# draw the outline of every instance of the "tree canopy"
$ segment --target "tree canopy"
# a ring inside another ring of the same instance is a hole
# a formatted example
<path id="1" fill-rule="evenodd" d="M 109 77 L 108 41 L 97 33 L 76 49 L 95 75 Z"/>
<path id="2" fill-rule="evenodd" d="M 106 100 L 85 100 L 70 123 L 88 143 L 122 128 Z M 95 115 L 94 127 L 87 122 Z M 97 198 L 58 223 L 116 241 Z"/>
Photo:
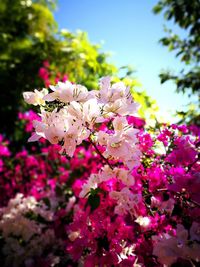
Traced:
<path id="1" fill-rule="evenodd" d="M 39 71 L 44 62 L 48 62 L 51 73 L 50 82 L 52 83 L 56 82 L 51 78 L 59 74 L 66 74 L 69 80 L 74 82 L 83 84 L 92 89 L 97 88 L 97 84 L 100 77 L 109 75 L 116 76 L 119 70 L 115 65 L 108 62 L 109 55 L 103 52 L 100 46 L 91 44 L 87 37 L 87 33 L 79 31 L 75 33 L 65 30 L 59 31 L 53 15 L 53 10 L 55 7 L 54 1 L 38 0 L 33 1 L 29 0 L 6 0 L 0 2 L 0 99 L 1 125 L 1 131 L 12 132 L 17 113 L 23 105 L 22 96 L 22 91 L 29 91 L 35 88 L 42 88 L 45 84 L 39 75 Z M 151 108 L 154 103 L 144 92 L 139 91 L 133 93 L 135 97 L 145 103 L 147 109 Z M 129 67 L 123 67 L 124 78 L 129 77 L 128 84 L 135 87 L 137 81 L 131 76 L 132 72 Z"/>
<path id="2" fill-rule="evenodd" d="M 199 104 L 198 100 L 200 95 L 200 0 L 160 0 L 154 8 L 153 11 L 157 14 L 163 12 L 165 20 L 172 21 L 177 25 L 179 29 L 183 31 L 183 34 L 179 34 L 175 33 L 172 29 L 165 28 L 166 36 L 160 39 L 161 45 L 168 47 L 169 51 L 174 51 L 177 58 L 179 58 L 183 65 L 183 69 L 178 73 L 173 73 L 170 71 L 165 71 L 160 74 L 161 83 L 171 80 L 175 82 L 177 92 L 187 93 L 189 96 L 194 95 L 196 96 L 196 108 L 198 108 Z M 200 119 L 198 115 L 198 111 L 194 108 L 194 104 L 192 110 L 191 108 L 186 112 L 179 112 L 182 118 L 182 122 L 184 120 L 199 124 L 200 124 Z"/>

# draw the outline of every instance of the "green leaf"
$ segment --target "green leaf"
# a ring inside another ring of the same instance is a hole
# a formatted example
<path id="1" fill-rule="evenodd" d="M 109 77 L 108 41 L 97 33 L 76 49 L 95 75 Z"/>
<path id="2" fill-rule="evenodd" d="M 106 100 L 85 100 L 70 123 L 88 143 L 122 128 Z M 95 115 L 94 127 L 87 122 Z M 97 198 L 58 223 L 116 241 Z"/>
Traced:
<path id="1" fill-rule="evenodd" d="M 100 198 L 99 194 L 95 194 L 95 195 L 90 194 L 88 198 L 88 202 L 87 203 L 90 207 L 91 208 L 91 212 L 92 212 L 99 207 L 100 203 Z"/>

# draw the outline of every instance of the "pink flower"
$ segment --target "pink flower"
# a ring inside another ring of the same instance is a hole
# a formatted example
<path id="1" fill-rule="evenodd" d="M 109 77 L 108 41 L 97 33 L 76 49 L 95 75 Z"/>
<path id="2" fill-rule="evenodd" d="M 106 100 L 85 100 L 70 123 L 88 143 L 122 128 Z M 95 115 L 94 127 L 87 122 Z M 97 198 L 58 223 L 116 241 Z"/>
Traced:
<path id="1" fill-rule="evenodd" d="M 48 80 L 49 76 L 48 70 L 46 68 L 42 67 L 39 69 L 39 73 L 38 73 L 40 78 L 44 80 L 44 81 L 47 80 Z"/>
<path id="2" fill-rule="evenodd" d="M 197 156 L 197 151 L 195 147 L 192 143 L 188 137 L 184 138 L 182 137 L 178 137 L 174 142 L 174 143 L 176 146 L 176 148 L 170 153 L 166 159 L 166 161 L 167 161 L 177 166 L 187 166 L 193 163 L 195 160 Z"/>

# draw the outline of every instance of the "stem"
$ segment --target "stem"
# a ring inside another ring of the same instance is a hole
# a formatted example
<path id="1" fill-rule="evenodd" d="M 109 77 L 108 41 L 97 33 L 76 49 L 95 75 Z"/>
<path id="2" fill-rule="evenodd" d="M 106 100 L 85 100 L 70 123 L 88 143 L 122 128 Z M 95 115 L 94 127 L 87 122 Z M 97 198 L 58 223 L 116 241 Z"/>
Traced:
<path id="1" fill-rule="evenodd" d="M 171 191 L 166 188 L 163 188 L 155 190 L 158 192 L 167 192 L 174 193 L 174 192 Z M 186 201 L 192 203 L 198 207 L 200 208 L 200 204 L 197 202 L 191 199 L 187 199 Z M 177 192 L 177 193 L 174 194 L 177 194 L 179 197 L 181 194 Z"/>
<path id="2" fill-rule="evenodd" d="M 105 158 L 99 150 L 97 146 L 91 139 L 90 137 L 89 141 L 90 139 L 90 142 L 94 147 L 99 156 L 103 159 L 103 161 L 107 163 L 109 167 L 113 170 L 113 166 L 109 163 L 108 159 Z"/>
<path id="3" fill-rule="evenodd" d="M 186 201 L 190 202 L 200 208 L 200 204 L 197 202 L 191 199 L 190 199 Z"/>
<path id="4" fill-rule="evenodd" d="M 195 161 L 191 164 L 189 165 L 187 170 L 186 173 L 188 173 L 191 169 L 198 161 L 200 157 L 200 154 L 199 154 Z"/>

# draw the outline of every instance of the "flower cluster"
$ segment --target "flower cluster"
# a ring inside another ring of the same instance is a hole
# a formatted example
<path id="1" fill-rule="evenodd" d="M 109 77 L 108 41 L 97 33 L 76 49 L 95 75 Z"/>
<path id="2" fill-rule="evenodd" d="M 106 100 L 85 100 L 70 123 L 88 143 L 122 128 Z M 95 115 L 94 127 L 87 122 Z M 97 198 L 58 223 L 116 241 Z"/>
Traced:
<path id="1" fill-rule="evenodd" d="M 14 155 L 7 140 L 2 137 L 0 141 L 1 173 L 1 180 L 5 193 L 0 195 L 2 225 L 0 229 L 1 240 L 3 241 L 1 256 L 3 263 L 12 266 L 82 266 L 86 267 L 101 266 L 132 267 L 163 266 L 198 266 L 200 259 L 199 253 L 200 249 L 200 199 L 199 192 L 200 188 L 199 143 L 200 130 L 196 126 L 157 124 L 155 128 L 144 128 L 144 121 L 134 116 L 138 107 L 131 97 L 129 90 L 123 83 L 111 84 L 109 77 L 100 80 L 100 91 L 88 91 L 84 86 L 63 82 L 42 91 L 26 92 L 24 96 L 26 100 L 34 105 L 39 104 L 41 109 L 39 116 L 32 112 L 19 115 L 20 120 L 26 121 L 25 130 L 29 133 L 35 129 L 29 141 L 38 140 L 38 144 L 29 143 L 30 152 L 24 148 Z M 33 252 L 35 246 L 31 242 L 38 238 L 40 231 L 40 253 Z M 10 222 L 18 214 L 14 221 L 21 220 L 23 228 Z M 13 248 L 13 243 L 16 250 L 8 255 L 7 251 Z M 51 240 L 47 238 L 45 233 L 53 233 Z M 16 191 L 23 194 L 15 196 Z M 10 238 L 15 239 L 11 245 Z M 23 257 L 19 258 L 21 250 Z M 65 157 L 64 153 L 71 157 Z M 13 159 L 11 163 L 10 154 Z"/>
<path id="2" fill-rule="evenodd" d="M 76 146 L 81 144 L 83 141 L 88 139 L 95 140 L 96 145 L 100 145 L 105 148 L 103 155 L 106 158 L 112 158 L 115 160 L 119 160 L 126 164 L 130 169 L 139 164 L 140 154 L 137 144 L 137 129 L 133 129 L 128 123 L 125 117 L 127 115 L 133 115 L 136 113 L 138 106 L 132 99 L 129 89 L 121 82 L 111 85 L 110 77 L 101 78 L 99 91 L 88 91 L 86 87 L 79 85 L 73 84 L 68 81 L 64 83 L 60 82 L 55 86 L 49 86 L 52 92 L 48 93 L 45 88 L 40 92 L 36 90 L 34 92 L 24 92 L 25 101 L 30 104 L 41 105 L 41 121 L 34 121 L 35 133 L 28 141 L 35 141 L 42 137 L 45 138 L 53 144 L 62 144 L 62 153 L 64 152 L 71 157 L 73 156 Z M 102 131 L 96 128 L 98 123 L 102 123 L 110 124 L 110 129 Z"/>
<path id="3" fill-rule="evenodd" d="M 158 237 L 155 237 L 156 242 L 156 246 L 154 247 L 153 254 L 157 256 L 158 256 L 159 261 L 164 264 L 170 266 L 170 265 L 178 260 L 178 258 L 198 262 L 200 261 L 200 243 L 199 245 L 200 237 L 200 224 L 196 222 L 193 222 L 192 226 L 190 227 L 189 232 L 185 229 L 183 225 L 179 224 L 177 226 L 176 236 L 173 232 L 171 233 L 165 233 Z M 189 237 L 190 234 L 190 239 Z"/>
<path id="4" fill-rule="evenodd" d="M 6 241 L 2 249 L 5 259 L 4 266 L 21 266 L 23 263 L 26 266 L 30 266 L 34 264 L 34 258 L 41 258 L 45 250 L 48 251 L 51 247 L 50 253 L 58 248 L 60 240 L 56 240 L 54 231 L 47 226 L 52 222 L 53 218 L 53 213 L 47 209 L 44 203 L 40 202 L 41 203 L 37 202 L 35 198 L 31 196 L 25 198 L 22 194 L 17 194 L 15 198 L 10 200 L 7 207 L 2 208 L 0 211 L 1 217 L 0 226 L 0 230 L 2 234 L 2 238 Z M 53 261 L 57 260 L 55 257 L 51 257 L 52 263 L 53 267 Z M 50 261 L 50 258 L 47 260 Z"/>

